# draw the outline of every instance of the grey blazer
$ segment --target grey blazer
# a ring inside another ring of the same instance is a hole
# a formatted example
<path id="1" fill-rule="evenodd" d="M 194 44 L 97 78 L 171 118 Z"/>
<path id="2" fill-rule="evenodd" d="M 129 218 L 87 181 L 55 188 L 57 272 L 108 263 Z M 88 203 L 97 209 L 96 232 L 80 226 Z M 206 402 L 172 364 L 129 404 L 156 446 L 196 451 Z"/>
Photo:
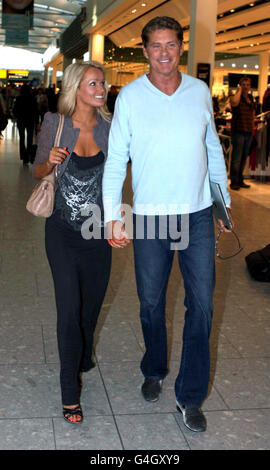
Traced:
<path id="1" fill-rule="evenodd" d="M 33 166 L 33 171 L 36 165 L 43 163 L 48 160 L 50 151 L 54 144 L 54 141 L 59 121 L 59 114 L 48 112 L 45 115 L 38 138 L 38 145 L 35 160 Z M 79 132 L 79 128 L 73 128 L 72 117 L 65 117 L 63 129 L 60 141 L 60 147 L 67 147 L 69 154 L 61 165 L 58 165 L 57 175 L 60 179 L 65 170 L 78 138 Z M 97 120 L 98 124 L 93 128 L 93 136 L 96 143 L 104 153 L 106 160 L 108 151 L 108 139 L 110 127 L 110 122 L 105 121 L 98 113 L 97 115 Z"/>

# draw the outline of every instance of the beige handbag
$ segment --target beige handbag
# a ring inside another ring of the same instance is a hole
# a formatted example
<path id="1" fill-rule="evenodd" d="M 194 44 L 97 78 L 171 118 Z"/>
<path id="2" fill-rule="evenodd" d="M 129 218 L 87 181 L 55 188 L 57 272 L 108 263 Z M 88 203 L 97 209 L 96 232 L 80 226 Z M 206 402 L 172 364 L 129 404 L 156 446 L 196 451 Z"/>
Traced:
<path id="1" fill-rule="evenodd" d="M 43 217 L 48 217 L 52 214 L 54 206 L 55 192 L 57 188 L 57 165 L 53 168 L 52 172 L 43 178 L 36 184 L 26 205 L 26 209 L 32 214 L 36 216 Z M 60 114 L 60 118 L 54 143 L 54 147 L 59 147 L 61 134 L 62 132 L 64 121 L 64 116 Z"/>

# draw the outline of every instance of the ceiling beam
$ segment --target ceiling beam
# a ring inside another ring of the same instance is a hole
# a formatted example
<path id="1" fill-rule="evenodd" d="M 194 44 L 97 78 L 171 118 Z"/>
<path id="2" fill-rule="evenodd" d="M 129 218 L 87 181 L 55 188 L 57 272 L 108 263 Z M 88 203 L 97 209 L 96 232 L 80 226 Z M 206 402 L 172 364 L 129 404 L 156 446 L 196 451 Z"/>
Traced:
<path id="1" fill-rule="evenodd" d="M 256 45 L 263 45 L 264 43 L 268 43 L 270 40 L 270 34 L 266 34 L 262 36 L 261 35 L 246 39 L 237 41 L 230 41 L 229 43 L 219 44 L 221 45 L 216 45 L 215 50 L 216 52 L 225 51 L 230 51 L 233 49 L 236 53 L 239 48 L 245 47 L 243 46 L 252 47 Z M 253 46 L 250 45 L 252 44 Z"/>
<path id="2" fill-rule="evenodd" d="M 217 31 L 225 30 L 240 26 L 258 21 L 267 19 L 266 14 L 266 4 L 255 6 L 247 10 L 237 12 L 225 17 L 219 18 L 217 24 Z"/>
<path id="3" fill-rule="evenodd" d="M 56 17 L 62 16 L 66 16 L 77 17 L 77 15 L 75 13 L 71 12 L 57 12 L 49 10 L 42 10 L 36 11 L 35 9 L 34 14 L 34 16 L 43 16 L 43 15 L 48 17 L 49 16 L 58 16 Z"/>
<path id="4" fill-rule="evenodd" d="M 235 52 L 241 54 L 253 55 L 257 55 L 262 52 L 267 52 L 267 50 L 270 54 L 270 42 L 264 44 L 257 46 L 257 45 L 253 47 L 246 47 L 233 50 L 229 50 L 226 52 Z"/>
<path id="5" fill-rule="evenodd" d="M 226 1 L 218 2 L 218 7 L 217 12 L 218 14 L 222 14 L 231 10 L 231 9 L 235 9 L 246 5 L 249 6 L 249 3 L 253 3 L 250 1 L 250 2 L 247 0 L 224 0 Z M 255 7 L 251 7 L 249 8 L 253 8 Z"/>
<path id="6" fill-rule="evenodd" d="M 241 38 L 258 35 L 264 33 L 268 33 L 270 30 L 270 21 L 268 21 L 260 24 L 253 25 L 253 26 L 243 27 L 239 29 L 222 33 L 217 34 L 216 37 L 216 44 L 220 43 L 225 41 L 236 40 L 239 38 Z"/>

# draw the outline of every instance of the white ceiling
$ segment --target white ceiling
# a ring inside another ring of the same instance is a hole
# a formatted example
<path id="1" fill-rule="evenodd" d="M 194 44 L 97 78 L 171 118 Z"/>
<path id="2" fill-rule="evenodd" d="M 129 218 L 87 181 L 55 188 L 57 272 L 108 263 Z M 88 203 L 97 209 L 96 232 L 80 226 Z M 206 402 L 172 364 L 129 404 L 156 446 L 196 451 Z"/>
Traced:
<path id="1" fill-rule="evenodd" d="M 244 0 L 219 0 L 218 5 L 218 11 L 216 45 L 215 52 L 225 52 L 247 54 L 252 54 L 270 50 L 270 2 L 267 0 L 262 4 L 257 5 L 258 1 Z M 109 35 L 110 39 L 118 46 L 133 47 L 141 43 L 140 33 L 145 23 L 153 17 L 162 15 L 173 16 L 180 22 L 182 26 L 187 28 L 184 34 L 185 49 L 188 50 L 189 32 L 188 28 L 190 21 L 189 13 L 190 9 L 190 0 L 171 0 L 166 2 L 149 0 L 145 2 L 150 12 L 146 12 L 146 7 L 141 8 L 141 0 L 136 2 L 132 10 L 137 10 L 133 14 L 129 7 L 129 12 L 126 12 L 126 26 L 118 27 L 111 21 L 103 26 L 100 31 L 104 34 Z M 160 6 L 151 11 L 152 5 L 154 6 L 159 3 Z M 245 8 L 243 11 L 237 11 L 238 8 Z"/>
<path id="2" fill-rule="evenodd" d="M 266 51 L 270 52 L 270 0 L 266 0 L 263 4 L 257 6 L 258 0 L 218 0 L 218 14 L 216 44 L 216 52 L 224 53 L 255 54 Z M 172 16 L 179 20 L 182 25 L 186 29 L 184 33 L 185 49 L 188 50 L 189 32 L 189 22 L 190 0 L 144 0 L 127 0 L 122 2 L 109 14 L 104 16 L 91 31 L 97 30 L 110 38 L 117 46 L 136 47 L 141 43 L 140 32 L 145 23 L 154 16 L 163 15 Z M 29 45 L 20 47 L 36 52 L 44 53 L 54 39 L 58 38 L 62 33 L 81 11 L 82 6 L 86 5 L 87 0 L 38 0 L 34 5 L 34 29 L 29 32 Z M 5 43 L 5 31 L 0 28 L 0 46 Z M 243 11 L 236 10 L 245 7 Z"/>
<path id="3" fill-rule="evenodd" d="M 87 0 L 58 0 L 54 1 L 50 0 L 39 0 L 34 2 L 34 29 L 29 31 L 29 42 L 28 46 L 15 46 L 18 47 L 36 52 L 42 53 L 51 45 L 52 41 L 58 38 L 61 34 L 77 16 L 80 12 L 83 5 L 85 5 Z M 5 30 L 0 28 L 0 45 L 5 45 Z M 2 0 L 0 0 L 0 24 L 1 26 L 2 4 Z"/>

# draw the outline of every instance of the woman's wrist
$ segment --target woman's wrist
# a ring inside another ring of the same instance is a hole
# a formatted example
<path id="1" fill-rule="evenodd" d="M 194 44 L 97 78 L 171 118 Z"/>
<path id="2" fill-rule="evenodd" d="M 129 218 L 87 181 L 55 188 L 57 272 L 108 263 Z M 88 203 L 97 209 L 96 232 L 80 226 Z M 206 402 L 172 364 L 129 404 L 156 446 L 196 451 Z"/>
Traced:
<path id="1" fill-rule="evenodd" d="M 46 162 L 47 166 L 49 166 L 51 168 L 55 166 L 55 164 L 50 162 L 48 159 Z"/>

